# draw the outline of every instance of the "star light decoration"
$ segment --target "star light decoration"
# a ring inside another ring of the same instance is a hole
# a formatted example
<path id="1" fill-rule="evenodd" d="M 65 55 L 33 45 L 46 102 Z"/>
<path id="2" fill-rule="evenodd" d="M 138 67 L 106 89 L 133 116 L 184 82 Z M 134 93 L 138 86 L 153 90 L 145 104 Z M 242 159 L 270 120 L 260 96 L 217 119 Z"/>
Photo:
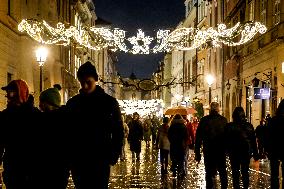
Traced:
<path id="1" fill-rule="evenodd" d="M 149 46 L 153 40 L 153 38 L 148 36 L 145 36 L 144 32 L 140 29 L 138 29 L 138 31 L 137 36 L 133 36 L 133 37 L 127 39 L 133 46 L 132 51 L 130 51 L 134 54 L 149 54 L 150 52 L 150 48 Z"/>
<path id="2" fill-rule="evenodd" d="M 200 47 L 204 44 L 211 43 L 213 47 L 219 47 L 223 44 L 230 46 L 235 46 L 244 44 L 251 40 L 257 33 L 264 34 L 267 30 L 266 26 L 258 22 L 249 22 L 242 25 L 238 23 L 230 29 L 224 24 L 219 24 L 216 30 L 211 27 L 207 29 L 189 28 L 179 28 L 171 32 L 168 30 L 159 30 L 155 39 L 149 36 L 145 36 L 145 33 L 139 28 L 137 34 L 138 35 L 126 38 L 125 31 L 117 28 L 112 30 L 108 28 L 85 27 L 80 30 L 73 26 L 66 28 L 64 24 L 60 23 L 57 24 L 56 28 L 52 27 L 45 21 L 41 22 L 34 20 L 23 20 L 18 26 L 18 31 L 25 32 L 35 40 L 43 44 L 60 44 L 64 45 L 77 44 L 84 47 L 95 50 L 100 50 L 106 48 L 108 48 L 113 51 L 122 51 L 126 53 L 139 54 L 144 54 L 164 52 L 168 52 L 178 50 L 192 50 Z M 150 44 L 155 40 L 157 43 L 151 50 Z M 133 48 L 129 48 L 124 41 L 129 41 Z"/>

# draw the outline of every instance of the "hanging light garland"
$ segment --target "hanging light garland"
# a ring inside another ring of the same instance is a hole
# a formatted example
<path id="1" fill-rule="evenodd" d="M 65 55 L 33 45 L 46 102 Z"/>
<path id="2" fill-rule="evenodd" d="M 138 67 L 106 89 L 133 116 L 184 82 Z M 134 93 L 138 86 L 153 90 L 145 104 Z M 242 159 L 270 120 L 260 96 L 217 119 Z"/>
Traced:
<path id="1" fill-rule="evenodd" d="M 106 28 L 86 27 L 79 30 L 73 26 L 66 28 L 64 24 L 60 23 L 57 24 L 56 28 L 52 27 L 45 21 L 41 22 L 34 20 L 23 20 L 18 26 L 18 31 L 25 32 L 35 40 L 43 44 L 57 44 L 68 45 L 71 43 L 77 43 L 81 46 L 95 50 L 100 50 L 107 47 L 114 51 L 122 51 L 126 53 L 139 54 L 144 54 L 164 52 L 168 52 L 178 50 L 192 50 L 200 47 L 204 44 L 211 42 L 213 47 L 218 47 L 222 44 L 233 46 L 241 45 L 251 40 L 257 33 L 264 34 L 267 30 L 266 26 L 258 22 L 249 22 L 243 25 L 239 23 L 232 27 L 227 29 L 226 24 L 219 24 L 217 30 L 211 27 L 207 29 L 201 30 L 197 28 L 179 28 L 171 32 L 168 30 L 160 30 L 157 32 L 156 41 L 157 43 L 151 50 L 150 45 L 155 39 L 149 36 L 145 36 L 145 33 L 139 28 L 137 34 L 138 35 L 126 38 L 125 31 L 117 28 L 113 30 Z M 133 48 L 128 48 L 125 41 L 129 41 Z"/>
<path id="2" fill-rule="evenodd" d="M 125 110 L 126 114 L 132 114 L 135 112 L 142 116 L 148 115 L 154 113 L 161 112 L 161 113 L 163 112 L 162 107 L 163 100 L 159 99 L 154 99 L 150 100 L 118 100 L 119 105 Z"/>

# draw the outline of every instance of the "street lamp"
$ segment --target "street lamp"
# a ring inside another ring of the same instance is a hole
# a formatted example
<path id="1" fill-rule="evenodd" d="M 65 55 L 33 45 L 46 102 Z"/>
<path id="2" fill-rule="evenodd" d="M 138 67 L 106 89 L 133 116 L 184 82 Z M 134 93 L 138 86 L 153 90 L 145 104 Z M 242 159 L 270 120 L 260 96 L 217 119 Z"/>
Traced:
<path id="1" fill-rule="evenodd" d="M 38 64 L 39 62 L 40 70 L 40 92 L 42 92 L 43 88 L 42 83 L 43 71 L 43 67 L 45 60 L 46 62 L 47 56 L 47 49 L 43 47 L 39 47 L 36 51 L 36 57 Z"/>
<path id="2" fill-rule="evenodd" d="M 209 87 L 209 106 L 211 103 L 211 86 L 215 80 L 215 79 L 210 73 L 208 76 L 207 74 L 206 80 Z"/>

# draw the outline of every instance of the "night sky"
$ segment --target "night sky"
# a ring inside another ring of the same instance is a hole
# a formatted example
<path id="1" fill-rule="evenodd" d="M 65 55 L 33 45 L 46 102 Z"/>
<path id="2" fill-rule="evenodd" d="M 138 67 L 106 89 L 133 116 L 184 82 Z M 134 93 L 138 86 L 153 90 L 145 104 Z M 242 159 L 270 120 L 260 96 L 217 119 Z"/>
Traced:
<path id="1" fill-rule="evenodd" d="M 184 18 L 185 13 L 184 0 L 94 0 L 97 16 L 111 23 L 113 28 L 117 27 L 126 31 L 126 37 L 136 36 L 137 29 L 141 28 L 147 36 L 155 37 L 157 29 L 174 29 Z M 129 77 L 132 72 L 133 71 L 138 78 L 149 78 L 153 72 L 157 70 L 158 64 L 164 54 L 160 53 L 155 55 L 138 55 L 126 54 L 122 52 L 118 52 L 118 62 L 117 67 L 118 71 L 122 77 Z"/>

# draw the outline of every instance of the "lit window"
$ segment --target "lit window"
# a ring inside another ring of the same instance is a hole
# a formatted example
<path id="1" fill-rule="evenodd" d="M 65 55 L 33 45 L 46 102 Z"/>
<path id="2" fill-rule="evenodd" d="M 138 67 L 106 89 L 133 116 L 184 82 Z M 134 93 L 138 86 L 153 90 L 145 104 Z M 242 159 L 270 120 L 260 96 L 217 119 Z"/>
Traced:
<path id="1" fill-rule="evenodd" d="M 197 79 L 197 83 L 199 87 L 199 88 L 203 88 L 204 86 L 204 76 L 203 78 L 204 74 L 204 62 L 205 62 L 203 58 L 202 60 L 197 63 L 197 75 L 199 75 Z"/>
<path id="2" fill-rule="evenodd" d="M 255 3 L 254 0 L 252 0 L 249 4 L 249 21 L 254 21 L 254 7 Z"/>
<path id="3" fill-rule="evenodd" d="M 76 55 L 75 56 L 75 64 L 74 75 L 76 79 L 77 77 L 77 72 L 80 66 L 81 66 L 81 62 L 80 58 Z"/>
<path id="4" fill-rule="evenodd" d="M 266 25 L 266 14 L 267 0 L 261 0 L 260 7 L 260 19 L 263 24 Z"/>

